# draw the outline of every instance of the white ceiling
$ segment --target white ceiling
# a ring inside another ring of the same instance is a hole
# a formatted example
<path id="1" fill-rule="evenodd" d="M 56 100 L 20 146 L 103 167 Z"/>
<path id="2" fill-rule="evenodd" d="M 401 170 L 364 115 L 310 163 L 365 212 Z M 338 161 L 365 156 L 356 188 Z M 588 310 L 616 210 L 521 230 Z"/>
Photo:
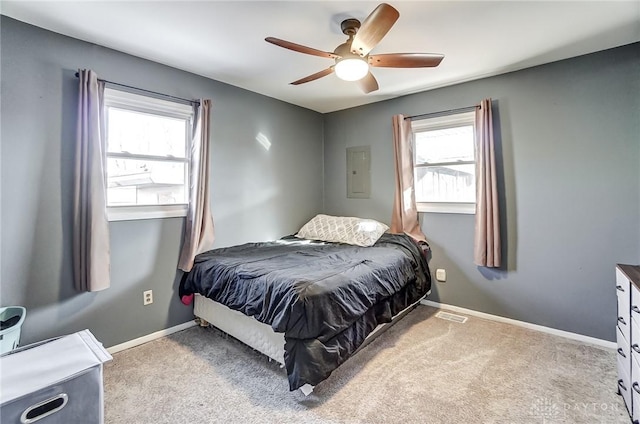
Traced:
<path id="1" fill-rule="evenodd" d="M 640 41 L 640 1 L 389 1 L 400 13 L 399 20 L 372 53 L 413 52 L 442 53 L 446 57 L 438 68 L 408 69 L 372 69 L 381 89 L 364 95 L 355 83 L 341 81 L 334 74 L 300 86 L 290 86 L 290 82 L 333 65 L 332 60 L 298 53 L 269 44 L 263 38 L 271 36 L 329 52 L 347 39 L 340 31 L 340 22 L 350 16 L 362 20 L 380 3 L 368 1 L 118 1 L 23 1 L 1 0 L 1 14 L 56 32 L 165 64 L 324 113 L 515 70 Z"/>

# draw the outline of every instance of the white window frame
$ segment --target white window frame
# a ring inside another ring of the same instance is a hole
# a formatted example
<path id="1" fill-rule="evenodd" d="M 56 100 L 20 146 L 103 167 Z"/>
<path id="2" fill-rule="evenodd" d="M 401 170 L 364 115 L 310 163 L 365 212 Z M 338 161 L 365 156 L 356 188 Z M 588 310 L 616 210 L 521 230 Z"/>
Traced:
<path id="1" fill-rule="evenodd" d="M 435 117 L 412 121 L 413 142 L 414 178 L 415 180 L 416 169 L 427 166 L 442 165 L 448 165 L 475 164 L 477 159 L 476 155 L 475 140 L 475 111 L 460 113 Z M 468 125 L 472 125 L 474 134 L 474 161 L 442 162 L 424 164 L 416 164 L 416 150 L 415 141 L 417 133 L 422 132 Z M 417 212 L 444 213 L 467 214 L 476 214 L 476 201 L 472 202 L 416 202 Z"/>
<path id="2" fill-rule="evenodd" d="M 151 159 L 155 161 L 180 162 L 185 163 L 185 183 L 187 202 L 178 204 L 149 205 L 107 206 L 107 215 L 108 221 L 119 221 L 179 217 L 185 217 L 188 211 L 190 172 L 191 133 L 193 125 L 194 115 L 193 105 L 170 101 L 120 90 L 106 86 L 104 94 L 104 112 L 105 120 L 108 119 L 107 108 L 112 107 L 151 114 L 159 116 L 170 117 L 187 120 L 185 139 L 185 158 L 181 158 L 127 153 L 123 152 L 111 153 L 106 149 L 106 158 L 141 159 Z M 105 121 L 105 134 L 108 141 L 108 123 Z M 109 175 L 106 175 L 105 184 Z"/>

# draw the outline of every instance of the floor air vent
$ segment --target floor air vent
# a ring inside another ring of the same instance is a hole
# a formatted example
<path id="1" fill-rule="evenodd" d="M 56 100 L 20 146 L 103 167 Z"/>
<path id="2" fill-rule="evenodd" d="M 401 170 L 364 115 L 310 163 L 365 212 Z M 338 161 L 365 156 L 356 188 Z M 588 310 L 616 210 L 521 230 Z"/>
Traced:
<path id="1" fill-rule="evenodd" d="M 438 318 L 455 322 L 460 323 L 464 323 L 467 321 L 468 317 L 463 316 L 450 313 L 441 311 L 434 315 Z"/>

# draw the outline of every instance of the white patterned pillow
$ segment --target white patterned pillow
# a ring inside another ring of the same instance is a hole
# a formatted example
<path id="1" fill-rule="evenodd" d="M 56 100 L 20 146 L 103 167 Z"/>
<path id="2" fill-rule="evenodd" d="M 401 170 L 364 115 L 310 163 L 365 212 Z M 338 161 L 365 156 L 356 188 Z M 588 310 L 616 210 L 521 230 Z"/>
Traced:
<path id="1" fill-rule="evenodd" d="M 365 219 L 354 217 L 341 217 L 318 214 L 303 226 L 295 236 L 301 238 L 331 242 L 345 243 L 360 246 L 372 246 L 389 227 L 382 223 L 371 219 Z"/>

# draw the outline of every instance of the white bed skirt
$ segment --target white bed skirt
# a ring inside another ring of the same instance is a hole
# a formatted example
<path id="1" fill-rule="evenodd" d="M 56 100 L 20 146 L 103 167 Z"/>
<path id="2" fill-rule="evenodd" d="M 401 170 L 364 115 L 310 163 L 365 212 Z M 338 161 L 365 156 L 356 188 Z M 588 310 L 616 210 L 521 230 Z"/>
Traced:
<path id="1" fill-rule="evenodd" d="M 210 324 L 276 361 L 284 366 L 284 333 L 275 332 L 269 325 L 260 322 L 253 318 L 196 293 L 194 307 L 194 315 L 206 321 Z M 413 309 L 421 301 L 419 300 L 394 316 L 390 323 L 378 325 L 367 337 L 358 350 L 364 347 L 383 332 Z M 430 290 L 425 296 L 429 296 Z"/>
<path id="2" fill-rule="evenodd" d="M 284 333 L 276 333 L 269 325 L 259 322 L 255 318 L 247 316 L 240 312 L 231 309 L 226 306 L 198 294 L 195 294 L 194 315 L 205 320 L 212 325 L 258 351 L 284 365 Z"/>

